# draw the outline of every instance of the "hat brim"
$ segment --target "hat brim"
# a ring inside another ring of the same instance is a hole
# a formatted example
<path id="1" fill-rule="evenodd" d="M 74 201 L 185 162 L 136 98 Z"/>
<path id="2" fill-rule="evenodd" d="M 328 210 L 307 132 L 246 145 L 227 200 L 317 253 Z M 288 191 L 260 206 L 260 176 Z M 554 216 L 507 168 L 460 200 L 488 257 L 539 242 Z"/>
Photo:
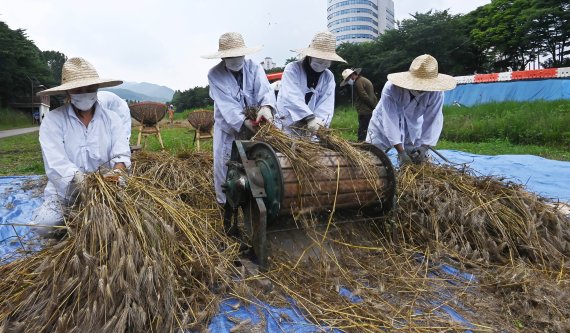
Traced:
<path id="1" fill-rule="evenodd" d="M 87 86 L 96 85 L 100 88 L 110 87 L 119 85 L 124 82 L 121 80 L 105 79 L 97 78 L 89 78 L 83 79 L 76 80 L 48 89 L 41 91 L 37 93 L 38 96 L 51 95 L 63 94 L 68 91 L 74 89 Z"/>
<path id="2" fill-rule="evenodd" d="M 391 82 L 395 85 L 405 89 L 425 91 L 445 91 L 450 90 L 455 88 L 457 84 L 456 80 L 452 77 L 448 75 L 442 74 L 438 74 L 437 78 L 428 78 L 424 79 L 413 76 L 410 72 L 402 72 L 396 73 L 389 74 L 387 78 Z"/>
<path id="3" fill-rule="evenodd" d="M 212 59 L 227 58 L 243 56 L 254 53 L 258 52 L 262 49 L 261 45 L 256 47 L 248 48 L 247 47 L 241 48 L 236 48 L 217 52 L 213 54 L 205 55 L 201 56 L 202 58 L 207 59 Z"/>
<path id="4" fill-rule="evenodd" d="M 340 87 L 342 87 L 346 85 L 347 84 L 350 77 L 353 73 L 357 73 L 355 74 L 359 75 L 362 69 L 363 68 L 355 68 L 357 69 L 353 69 L 351 73 L 340 83 Z"/>
<path id="5" fill-rule="evenodd" d="M 311 48 L 304 48 L 302 49 L 295 49 L 290 51 L 295 52 L 296 52 L 304 56 L 308 56 L 322 59 L 327 60 L 336 61 L 340 62 L 347 63 L 343 58 L 339 56 L 335 53 L 322 51 Z"/>

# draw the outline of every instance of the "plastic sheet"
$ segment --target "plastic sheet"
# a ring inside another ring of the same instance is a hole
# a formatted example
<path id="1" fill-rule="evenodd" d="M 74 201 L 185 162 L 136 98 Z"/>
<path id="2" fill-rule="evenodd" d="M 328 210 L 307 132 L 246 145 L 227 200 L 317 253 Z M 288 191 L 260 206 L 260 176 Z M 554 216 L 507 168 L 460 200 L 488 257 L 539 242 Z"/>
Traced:
<path id="1" fill-rule="evenodd" d="M 440 150 L 441 154 L 453 163 L 469 163 L 472 168 L 483 175 L 505 176 L 509 180 L 525 184 L 527 189 L 546 197 L 566 201 L 570 201 L 570 162 L 555 161 L 529 155 L 517 155 L 485 156 L 449 150 Z M 230 298 L 222 302 L 218 314 L 214 316 L 209 326 L 210 332 L 228 332 L 240 322 L 249 322 L 248 327 L 254 327 L 269 332 L 340 332 L 316 325 L 307 320 L 293 302 L 289 308 L 279 308 L 264 304 L 241 304 L 238 300 Z M 4 260 L 19 248 L 18 238 L 26 235 L 28 228 L 20 225 L 29 222 L 35 209 L 41 204 L 43 198 L 37 196 L 37 188 L 33 191 L 26 188 L 25 183 L 31 180 L 37 180 L 39 176 L 15 177 L 0 177 L 0 247 L 0 257 Z M 468 286 L 477 284 L 477 277 L 446 264 L 430 264 L 429 274 L 435 279 L 449 278 L 450 288 L 457 288 L 457 284 Z M 452 307 L 447 304 L 440 304 L 434 301 L 433 305 L 439 308 L 439 314 L 450 318 L 467 327 L 471 327 L 468 321 L 457 310 L 469 311 L 457 303 Z M 339 293 L 356 303 L 364 301 L 359 296 L 355 295 L 348 289 L 341 287 Z M 451 295 L 448 290 L 442 289 L 439 296 Z M 391 157 L 395 163 L 395 155 L 392 150 Z M 422 256 L 418 255 L 418 262 L 423 261 Z"/>
<path id="2" fill-rule="evenodd" d="M 496 82 L 492 83 L 472 84 L 458 85 L 455 89 L 445 92 L 444 97 L 444 105 L 458 104 L 466 106 L 470 106 L 494 102 L 514 101 L 523 102 L 539 100 L 545 100 L 550 101 L 564 99 L 570 99 L 570 79 L 546 79 L 548 80 Z"/>

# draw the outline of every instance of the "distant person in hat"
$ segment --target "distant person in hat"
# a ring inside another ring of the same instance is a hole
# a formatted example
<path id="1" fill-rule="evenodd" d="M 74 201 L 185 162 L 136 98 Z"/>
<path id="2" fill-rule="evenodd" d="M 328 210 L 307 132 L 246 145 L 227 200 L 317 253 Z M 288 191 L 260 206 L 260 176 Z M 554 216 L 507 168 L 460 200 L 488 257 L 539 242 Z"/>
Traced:
<path id="1" fill-rule="evenodd" d="M 358 142 L 363 142 L 366 138 L 368 128 L 372 113 L 378 102 L 377 98 L 375 94 L 373 85 L 370 80 L 361 75 L 361 68 L 354 69 L 345 69 L 342 73 L 343 80 L 339 86 L 351 85 L 355 94 L 355 98 L 354 102 L 358 115 L 359 126 L 357 138 Z"/>
<path id="2" fill-rule="evenodd" d="M 367 135 L 366 141 L 384 149 L 395 147 L 398 153 L 398 160 L 401 165 L 414 163 L 418 164 L 425 161 L 429 147 L 436 145 L 443 127 L 443 91 L 454 89 L 457 83 L 453 77 L 438 73 L 438 64 L 435 58 L 426 54 L 415 58 L 410 67 L 409 71 L 390 74 L 382 92 L 380 102 L 373 112 Z"/>
<path id="3" fill-rule="evenodd" d="M 217 202 L 223 206 L 226 202 L 226 197 L 221 185 L 225 182 L 227 170 L 227 162 L 229 161 L 232 147 L 232 142 L 237 139 L 239 134 L 245 132 L 254 133 L 260 128 L 257 124 L 262 121 L 273 122 L 276 105 L 275 96 L 261 64 L 249 59 L 245 59 L 245 55 L 251 54 L 260 51 L 260 47 L 250 48 L 246 47 L 242 35 L 234 32 L 222 34 L 219 40 L 219 52 L 202 57 L 208 59 L 221 59 L 221 61 L 208 72 L 209 93 L 214 102 L 214 132 L 213 143 L 214 165 L 214 180 Z M 244 107 L 260 107 L 256 119 L 247 119 L 244 113 Z"/>
<path id="4" fill-rule="evenodd" d="M 336 54 L 336 40 L 334 35 L 328 31 L 317 33 L 308 48 L 293 50 L 301 55 L 302 59 L 288 64 L 285 68 L 277 101 L 278 114 L 282 120 L 283 129 L 288 133 L 295 133 L 299 135 L 314 134 L 322 127 L 329 127 L 334 111 L 335 83 L 334 76 L 329 69 L 333 61 L 347 62 Z"/>
<path id="5" fill-rule="evenodd" d="M 169 124 L 171 127 L 173 123 L 174 113 L 175 112 L 174 107 L 171 103 L 168 107 L 169 123 Z"/>
<path id="6" fill-rule="evenodd" d="M 64 208 L 74 203 L 86 174 L 100 170 L 109 170 L 103 175 L 107 180 L 114 181 L 119 180 L 120 185 L 125 185 L 126 179 L 125 171 L 130 165 L 130 151 L 121 119 L 116 113 L 104 109 L 98 101 L 98 88 L 120 85 L 121 80 L 102 79 L 91 64 L 82 58 L 70 58 L 64 64 L 62 70 L 62 85 L 39 92 L 38 95 L 66 94 L 69 102 L 58 108 L 49 112 L 41 123 L 39 137 L 48 182 L 44 192 L 44 204 L 36 211 L 33 222 L 35 231 L 44 237 L 56 230 L 55 226 L 62 225 Z"/>

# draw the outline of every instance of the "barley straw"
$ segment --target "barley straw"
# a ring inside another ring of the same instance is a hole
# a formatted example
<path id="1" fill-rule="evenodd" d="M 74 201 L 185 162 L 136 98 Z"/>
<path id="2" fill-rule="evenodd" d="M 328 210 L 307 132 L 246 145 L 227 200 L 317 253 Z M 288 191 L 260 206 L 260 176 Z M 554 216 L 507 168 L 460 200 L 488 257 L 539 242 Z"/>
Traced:
<path id="1" fill-rule="evenodd" d="M 349 224 L 338 224 L 341 214 L 332 214 L 330 229 L 315 228 L 303 231 L 306 242 L 294 250 L 273 248 L 270 271 L 251 275 L 233 264 L 237 258 L 237 245 L 220 233 L 221 223 L 215 204 L 212 181 L 211 156 L 192 153 L 177 157 L 149 153 L 135 158 L 134 174 L 125 190 L 102 181 L 98 175 L 89 176 L 81 204 L 73 209 L 67 223 L 69 234 L 67 238 L 25 258 L 0 267 L 0 332 L 136 332 L 147 331 L 174 332 L 181 328 L 203 331 L 223 298 L 233 296 L 243 305 L 268 303 L 272 305 L 289 307 L 293 303 L 310 322 L 351 332 L 405 331 L 410 332 L 461 331 L 485 332 L 508 331 L 567 331 L 570 324 L 568 262 L 568 236 L 570 221 L 540 198 L 519 186 L 488 177 L 480 177 L 469 171 L 429 165 L 403 169 L 398 175 L 398 206 L 387 219 Z M 268 125 L 262 128 L 256 137 L 279 147 L 289 154 L 301 175 L 309 179 L 314 169 L 311 160 L 324 148 L 311 142 L 282 137 Z M 263 330 L 264 325 L 235 320 L 233 331 Z M 443 263 L 477 275 L 475 280 L 441 270 Z M 444 310 L 452 307 L 472 325 L 454 321 Z M 276 319 L 284 332 L 293 320 L 285 314 Z M 344 288 L 353 292 L 356 302 L 338 293 Z M 392 227 L 398 231 L 399 239 L 392 239 Z M 291 149 L 294 143 L 307 149 Z"/>

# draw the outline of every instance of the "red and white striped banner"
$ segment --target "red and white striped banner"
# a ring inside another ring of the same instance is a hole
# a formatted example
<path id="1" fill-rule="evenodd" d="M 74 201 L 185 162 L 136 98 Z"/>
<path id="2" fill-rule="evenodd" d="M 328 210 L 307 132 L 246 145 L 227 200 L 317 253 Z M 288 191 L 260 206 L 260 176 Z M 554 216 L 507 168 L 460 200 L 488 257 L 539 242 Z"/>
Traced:
<path id="1" fill-rule="evenodd" d="M 454 77 L 458 84 L 486 83 L 493 82 L 517 81 L 522 80 L 548 79 L 557 78 L 563 78 L 570 77 L 570 67 L 563 68 L 554 68 L 533 70 L 521 71 L 515 71 L 486 74 L 479 74 L 468 76 L 460 76 Z"/>

